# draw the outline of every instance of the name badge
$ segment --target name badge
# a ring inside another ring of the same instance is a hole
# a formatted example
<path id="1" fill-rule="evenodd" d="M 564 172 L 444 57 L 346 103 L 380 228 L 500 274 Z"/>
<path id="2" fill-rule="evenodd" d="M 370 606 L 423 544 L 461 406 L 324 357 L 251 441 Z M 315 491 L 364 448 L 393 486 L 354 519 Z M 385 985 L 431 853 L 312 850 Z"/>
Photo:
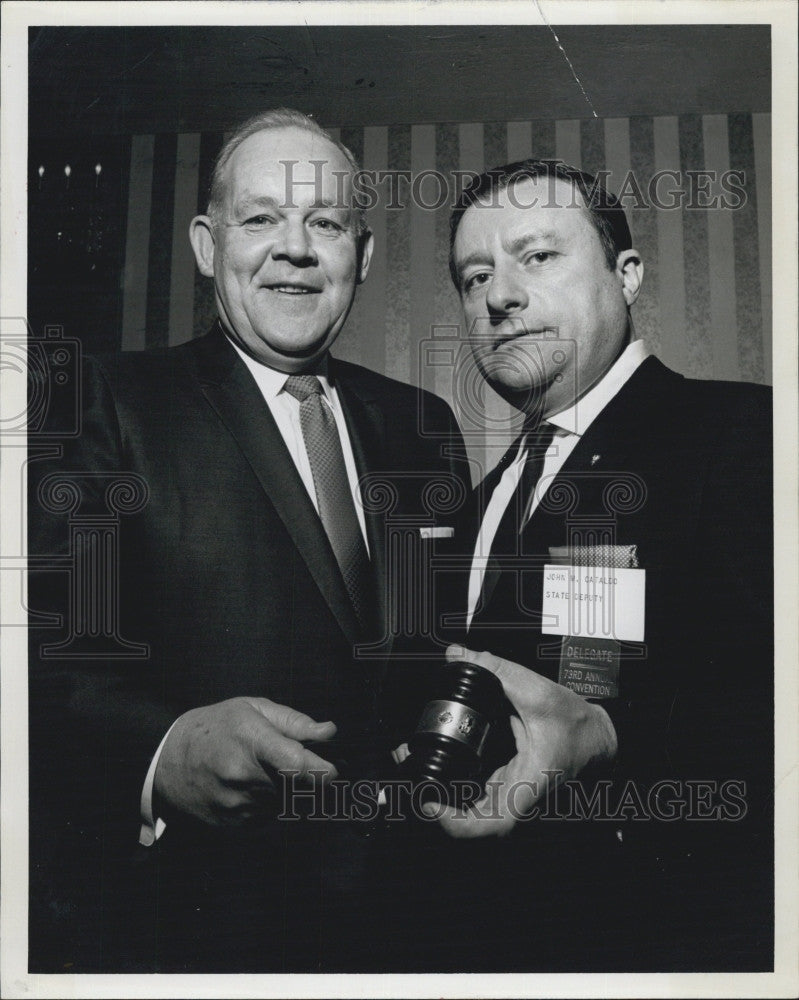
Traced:
<path id="1" fill-rule="evenodd" d="M 589 639 L 576 636 L 565 636 L 562 641 L 558 681 L 562 685 L 569 688 L 587 699 L 606 699 L 619 697 L 620 642 L 613 639 Z"/>
<path id="2" fill-rule="evenodd" d="M 546 564 L 543 573 L 542 634 L 636 642 L 644 642 L 645 620 L 645 570 Z"/>

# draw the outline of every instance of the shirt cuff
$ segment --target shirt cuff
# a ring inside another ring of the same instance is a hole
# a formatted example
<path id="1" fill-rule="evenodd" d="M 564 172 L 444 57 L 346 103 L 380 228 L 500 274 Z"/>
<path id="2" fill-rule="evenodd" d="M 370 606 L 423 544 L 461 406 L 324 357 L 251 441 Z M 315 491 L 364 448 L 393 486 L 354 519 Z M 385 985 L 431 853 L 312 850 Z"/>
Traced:
<path id="1" fill-rule="evenodd" d="M 164 745 L 175 724 L 174 722 L 162 739 L 151 761 L 143 786 L 140 803 L 140 810 L 142 822 L 139 837 L 139 844 L 146 847 L 152 846 L 161 836 L 166 828 L 166 823 L 159 817 L 154 819 L 153 812 L 153 797 L 154 779 L 157 766 Z"/>

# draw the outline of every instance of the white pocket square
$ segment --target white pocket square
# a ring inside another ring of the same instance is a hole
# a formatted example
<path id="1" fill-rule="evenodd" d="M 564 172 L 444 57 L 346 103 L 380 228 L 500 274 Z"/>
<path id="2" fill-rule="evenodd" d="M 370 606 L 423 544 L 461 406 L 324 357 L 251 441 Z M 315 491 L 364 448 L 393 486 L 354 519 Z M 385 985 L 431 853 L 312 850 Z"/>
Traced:
<path id="1" fill-rule="evenodd" d="M 421 538 L 449 538 L 454 536 L 454 527 L 421 527 L 419 529 Z"/>

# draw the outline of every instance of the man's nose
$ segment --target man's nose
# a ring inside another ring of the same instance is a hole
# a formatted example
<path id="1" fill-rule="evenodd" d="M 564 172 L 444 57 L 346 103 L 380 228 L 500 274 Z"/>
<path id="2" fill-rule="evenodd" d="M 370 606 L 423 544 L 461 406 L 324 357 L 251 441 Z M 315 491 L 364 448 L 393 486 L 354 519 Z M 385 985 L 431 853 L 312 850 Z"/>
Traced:
<path id="1" fill-rule="evenodd" d="M 308 266 L 317 263 L 316 254 L 309 234 L 303 221 L 299 219 L 287 219 L 279 229 L 272 247 L 272 256 L 276 259 L 290 260 L 295 266 Z"/>
<path id="2" fill-rule="evenodd" d="M 490 315 L 503 318 L 516 313 L 525 309 L 528 304 L 528 297 L 524 285 L 510 270 L 497 268 L 492 275 L 486 295 L 486 304 Z"/>

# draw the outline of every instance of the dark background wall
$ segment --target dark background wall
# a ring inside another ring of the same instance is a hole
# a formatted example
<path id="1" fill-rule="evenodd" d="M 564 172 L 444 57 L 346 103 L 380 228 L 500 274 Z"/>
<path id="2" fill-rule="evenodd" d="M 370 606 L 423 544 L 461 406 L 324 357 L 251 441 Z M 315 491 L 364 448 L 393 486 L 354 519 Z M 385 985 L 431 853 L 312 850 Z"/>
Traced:
<path id="1" fill-rule="evenodd" d="M 585 99 L 549 29 L 544 26 L 332 27 L 140 27 L 32 28 L 30 36 L 31 118 L 44 130 L 69 134 L 225 131 L 246 115 L 277 105 L 290 103 L 332 126 L 580 118 L 587 112 Z M 557 26 L 557 35 L 599 117 L 700 113 L 762 112 L 770 110 L 769 26 L 679 25 Z"/>
<path id="2" fill-rule="evenodd" d="M 244 117 L 268 107 L 288 104 L 313 115 L 352 148 L 368 170 L 443 171 L 478 170 L 526 155 L 554 156 L 593 172 L 609 170 L 608 187 L 623 193 L 635 241 L 647 267 L 644 292 L 634 312 L 639 332 L 672 368 L 701 377 L 771 381 L 770 44 L 769 26 L 577 26 L 556 28 L 571 67 L 547 27 L 441 25 L 436 27 L 31 28 L 29 68 L 29 316 L 36 331 L 52 323 L 81 338 L 87 351 L 131 349 L 178 343 L 204 332 L 214 313 L 210 283 L 196 275 L 186 233 L 190 218 L 204 208 L 209 167 L 228 130 Z M 384 186 L 369 219 L 377 239 L 377 257 L 335 352 L 397 377 L 425 385 L 453 400 L 453 369 L 461 356 L 460 312 L 446 269 L 447 204 L 432 212 L 412 203 L 407 182 L 401 182 L 397 209 Z M 735 210 L 681 206 L 668 210 L 652 205 L 648 184 L 660 170 L 675 170 L 658 188 L 666 200 L 691 187 L 690 171 L 741 171 L 739 205 Z M 492 394 L 485 402 L 493 419 L 505 421 L 509 413 Z M 432 203 L 437 191 L 428 185 L 423 196 Z M 458 415 L 468 425 L 468 405 Z"/>

